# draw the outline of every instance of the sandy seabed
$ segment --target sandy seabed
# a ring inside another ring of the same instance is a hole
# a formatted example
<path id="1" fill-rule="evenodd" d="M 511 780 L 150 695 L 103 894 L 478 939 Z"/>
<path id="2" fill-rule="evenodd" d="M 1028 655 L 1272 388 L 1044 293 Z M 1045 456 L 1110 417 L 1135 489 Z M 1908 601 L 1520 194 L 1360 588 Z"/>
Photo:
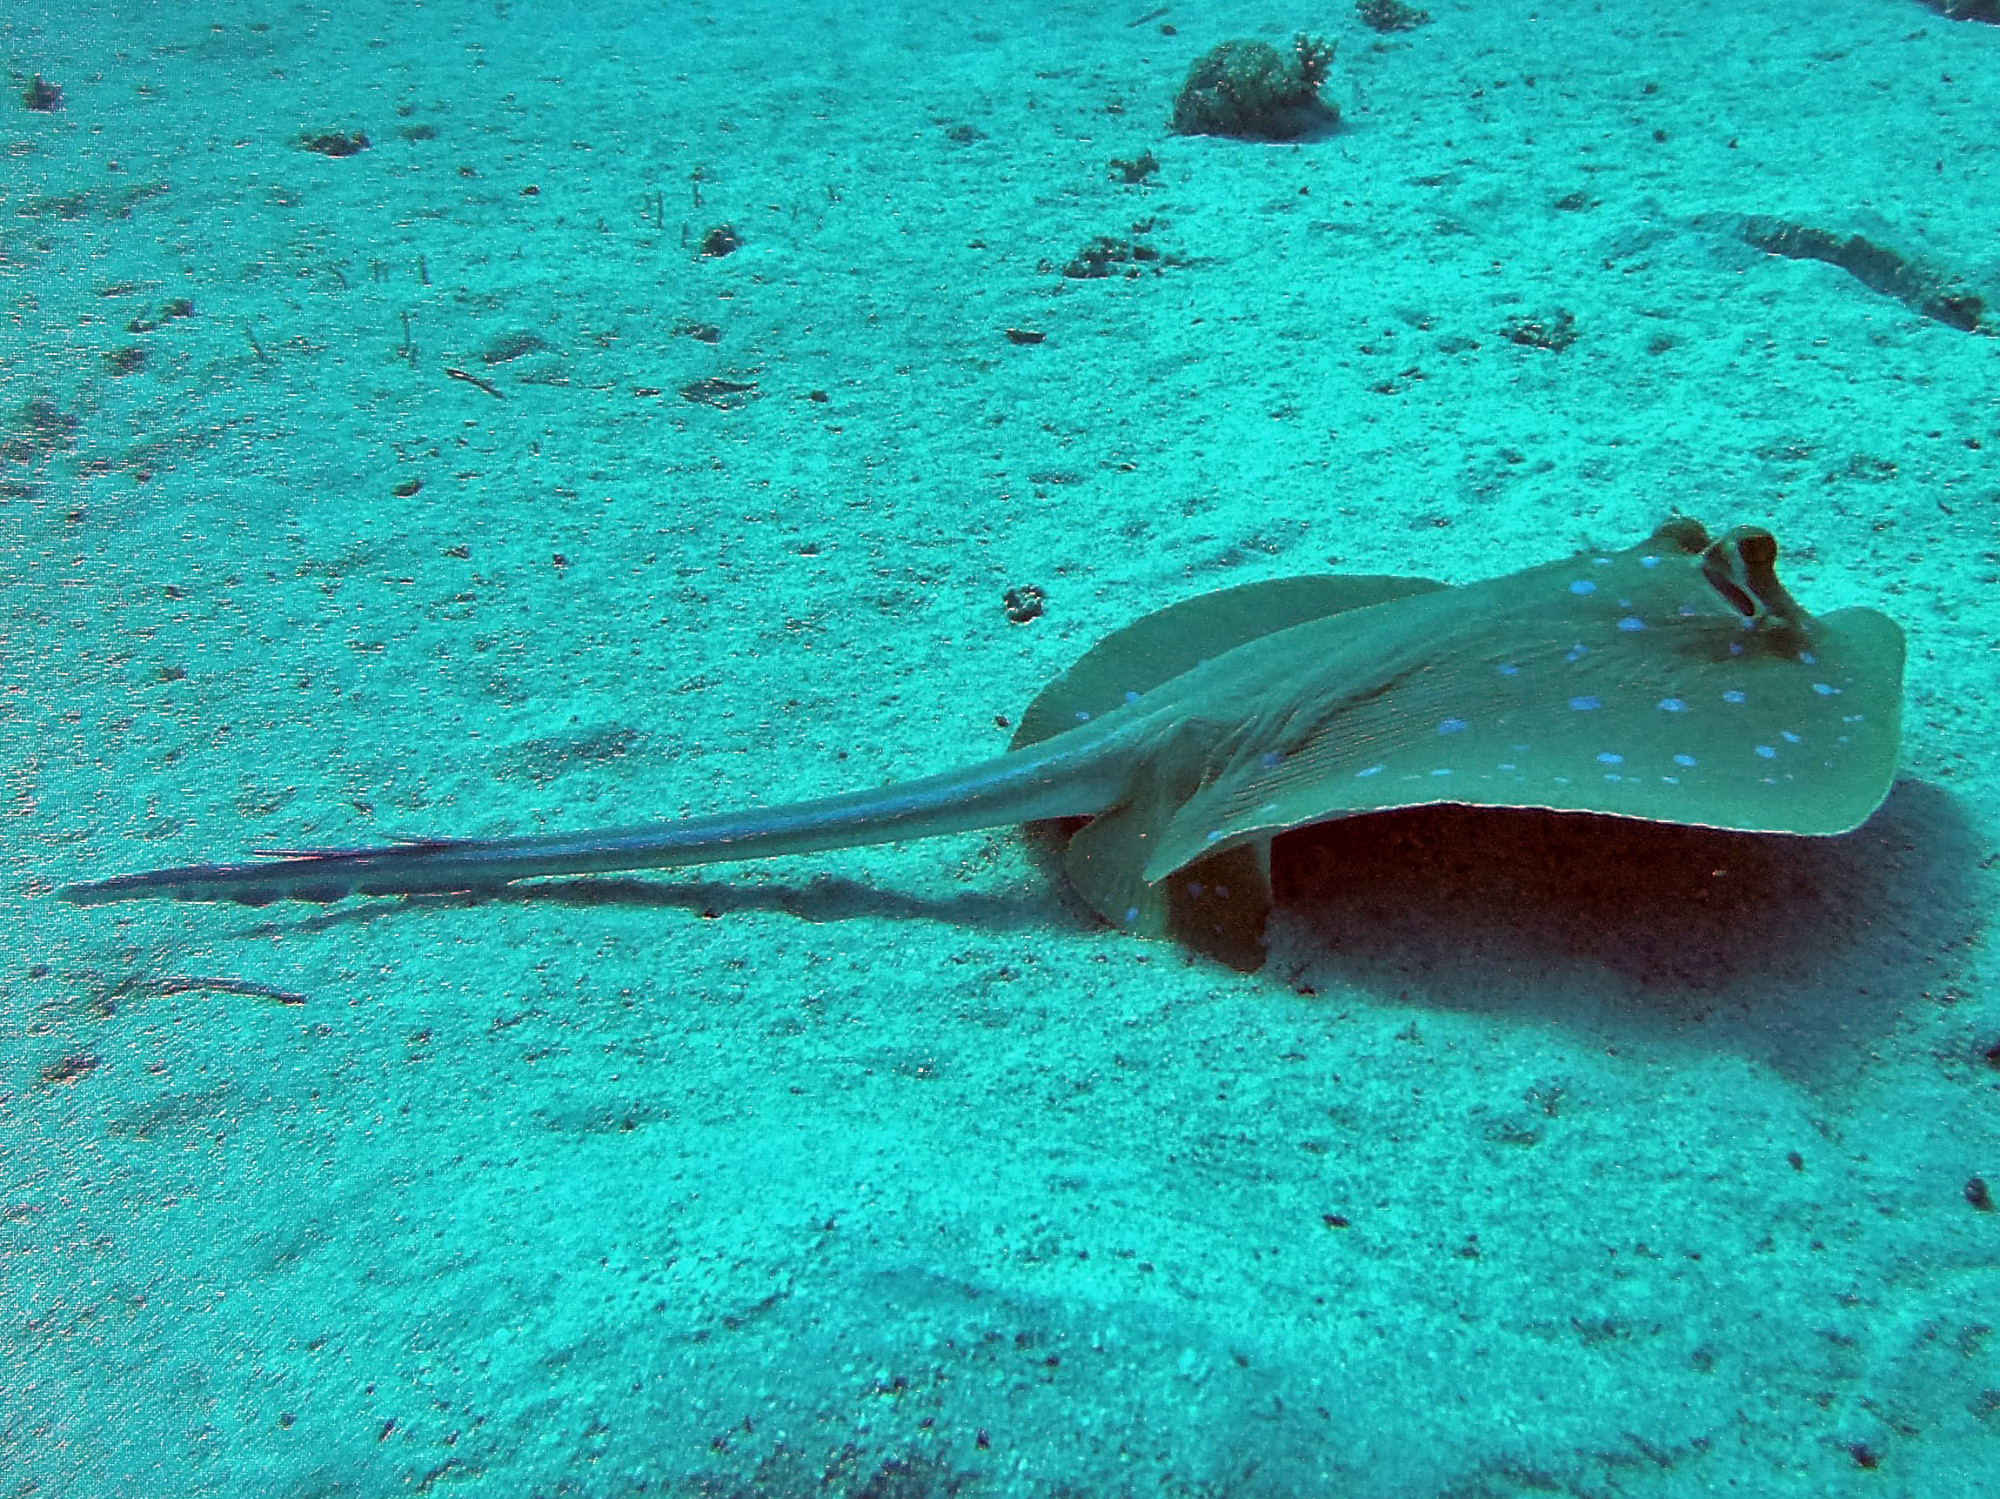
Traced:
<path id="1" fill-rule="evenodd" d="M 7 4 L 1 141 L 0 714 L 0 1493 L 10 1496 L 1608 1495 L 2000 1493 L 2000 1221 L 1972 1185 L 2000 1178 L 2000 999 L 1988 926 L 2000 833 L 1994 696 L 2000 343 L 1920 292 L 2000 298 L 2000 30 L 1903 1 L 1432 4 L 1429 25 L 1378 36 L 1348 8 L 445 3 Z M 1269 962 L 1248 976 L 1101 929 L 1010 831 L 674 875 L 335 908 L 63 905 L 59 883 L 261 849 L 622 824 L 869 786 L 998 753 L 1021 704 L 1105 631 L 1203 588 L 1330 568 L 1467 581 L 1644 534 L 1670 510 L 1771 527 L 1809 608 L 1880 607 L 1910 635 L 1902 779 L 1861 832 L 1814 842 L 1490 813 L 1399 813 L 1282 841 Z M 1334 38 L 1339 128 L 1281 146 L 1169 135 L 1174 89 L 1208 46 L 1305 29 Z M 1804 245 L 1873 247 L 1851 265 L 1766 253 L 1743 230 L 1774 221 Z M 1127 247 L 1099 279 L 1061 274 L 1100 235 Z M 1016 625 L 1001 599 L 1032 584 L 1047 612 Z M 63 89 L 59 111 L 19 103 L 34 74 Z"/>

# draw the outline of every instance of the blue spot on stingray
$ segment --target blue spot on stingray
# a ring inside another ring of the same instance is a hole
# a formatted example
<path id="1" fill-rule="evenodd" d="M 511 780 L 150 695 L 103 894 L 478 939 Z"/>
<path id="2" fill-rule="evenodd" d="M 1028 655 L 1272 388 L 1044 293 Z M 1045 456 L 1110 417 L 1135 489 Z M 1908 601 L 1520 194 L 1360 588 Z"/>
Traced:
<path id="1" fill-rule="evenodd" d="M 1741 656 L 1744 652 L 1745 648 L 1741 641 L 1732 641 L 1729 648 L 1731 656 Z"/>
<path id="2" fill-rule="evenodd" d="M 1614 752 L 1599 752 L 1596 758 L 1599 763 L 1609 765 L 1615 765 L 1624 763 L 1624 757 Z"/>
<path id="3" fill-rule="evenodd" d="M 1497 669 L 1500 675 L 1510 677 L 1519 673 L 1520 667 L 1512 662 L 1500 665 Z"/>
<path id="4" fill-rule="evenodd" d="M 1579 579 L 1569 583 L 1569 591 L 1576 595 L 1587 595 L 1595 592 L 1597 586 L 1594 581 L 1586 579 Z"/>
<path id="5" fill-rule="evenodd" d="M 1207 833 L 1205 841 L 1210 844 L 1220 840 L 1223 836 L 1222 830 L 1211 830 Z"/>
<path id="6" fill-rule="evenodd" d="M 1813 691 L 1820 696 L 1827 696 L 1838 695 L 1841 689 L 1825 683 L 1813 683 Z"/>
<path id="7" fill-rule="evenodd" d="M 1725 691 L 1722 695 L 1724 701 L 1734 704 L 1740 704 L 1746 701 L 1746 696 L 1741 690 L 1731 689 Z"/>
<path id="8" fill-rule="evenodd" d="M 1565 657 L 1566 663 L 1573 663 L 1581 659 L 1588 654 L 1588 648 L 1580 642 L 1573 645 Z"/>
<path id="9" fill-rule="evenodd" d="M 1127 690 L 1124 694 L 1124 701 L 1129 706 L 1137 703 L 1140 699 L 1140 695 L 1137 691 Z"/>
<path id="10" fill-rule="evenodd" d="M 1260 764 L 1267 769 L 1276 768 L 1282 764 L 1283 756 L 1277 751 L 1266 751 L 1260 757 Z"/>
<path id="11" fill-rule="evenodd" d="M 1592 565 L 1601 567 L 1612 565 L 1613 559 L 1607 556 L 1600 556 L 1592 558 Z"/>
<path id="12" fill-rule="evenodd" d="M 1817 664 L 1817 657 L 1812 651 L 1801 651 L 1797 659 L 1804 664 Z"/>
<path id="13" fill-rule="evenodd" d="M 1691 755 L 1681 753 L 1673 756 L 1673 761 L 1676 765 L 1686 768 L 1692 768 L 1698 764 L 1697 759 Z"/>
<path id="14" fill-rule="evenodd" d="M 1384 770 L 1385 766 L 1378 764 L 1356 772 L 1355 778 L 1360 779 L 1374 776 Z"/>
<path id="15" fill-rule="evenodd" d="M 1135 923 L 1139 915 L 1138 907 L 1128 907 L 1124 918 L 1127 924 Z"/>
<path id="16" fill-rule="evenodd" d="M 1645 621 L 1635 616 L 1627 616 L 1617 621 L 1617 628 L 1622 631 L 1627 632 L 1643 631 L 1646 627 Z"/>
<path id="17" fill-rule="evenodd" d="M 1568 706 L 1574 711 L 1589 711 L 1597 709 L 1602 705 L 1599 698 L 1595 696 L 1578 696 L 1568 699 Z"/>
<path id="18" fill-rule="evenodd" d="M 1774 759 L 1777 753 L 1774 747 L 1764 745 L 1757 745 L 1754 752 L 1761 758 Z"/>
<path id="19" fill-rule="evenodd" d="M 1661 559 L 1655 555 L 1644 555 L 1639 560 L 1641 566 L 1649 569 L 1658 566 Z"/>
<path id="20" fill-rule="evenodd" d="M 1430 774 L 1434 777 L 1442 777 L 1449 776 L 1453 771 L 1449 768 L 1436 768 Z"/>
<path id="21" fill-rule="evenodd" d="M 1081 723 L 1090 721 L 1091 716 L 1090 712 L 1079 710 L 1075 714 L 1075 718 L 1077 722 Z"/>
<path id="22" fill-rule="evenodd" d="M 1677 613 L 1684 618 L 1695 616 L 1700 612 L 1696 605 L 1683 602 L 1678 608 Z"/>
<path id="23" fill-rule="evenodd" d="M 1661 699 L 1657 706 L 1660 710 L 1671 713 L 1677 713 L 1685 710 L 1686 704 L 1684 700 L 1676 697 Z"/>
<path id="24" fill-rule="evenodd" d="M 1789 743 L 1796 744 L 1802 742 L 1800 736 L 1791 730 L 1781 731 L 1781 736 Z"/>
<path id="25" fill-rule="evenodd" d="M 1457 718 L 1449 718 L 1439 723 L 1437 731 L 1440 735 L 1448 735 L 1465 730 L 1468 726 L 1467 721 Z"/>

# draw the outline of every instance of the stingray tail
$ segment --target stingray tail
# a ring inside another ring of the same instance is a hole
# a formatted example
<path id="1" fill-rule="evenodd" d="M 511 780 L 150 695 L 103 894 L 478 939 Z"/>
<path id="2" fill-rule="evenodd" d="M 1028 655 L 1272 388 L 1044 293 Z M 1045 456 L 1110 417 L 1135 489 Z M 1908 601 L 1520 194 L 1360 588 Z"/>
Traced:
<path id="1" fill-rule="evenodd" d="M 496 888 L 509 882 L 506 876 L 479 875 L 476 859 L 463 857 L 483 847 L 477 840 L 425 840 L 377 848 L 286 851 L 253 863 L 196 865 L 147 871 L 61 887 L 57 893 L 72 904 L 87 906 L 150 898 L 235 903 L 258 908 L 282 900 L 330 904 L 351 895 L 454 893 Z"/>
<path id="2" fill-rule="evenodd" d="M 409 895 L 491 891 L 523 879 L 660 869 L 851 847 L 1051 818 L 1094 815 L 1117 803 L 1130 777 L 1129 754 L 1108 735 L 1078 732 L 963 770 L 873 790 L 784 806 L 607 831 L 483 839 L 419 839 L 375 848 L 278 851 L 262 862 L 200 865 L 149 871 L 61 887 L 59 895 L 75 905 L 93 905 L 151 897 L 264 906 L 280 900 L 328 903 L 353 895 Z"/>

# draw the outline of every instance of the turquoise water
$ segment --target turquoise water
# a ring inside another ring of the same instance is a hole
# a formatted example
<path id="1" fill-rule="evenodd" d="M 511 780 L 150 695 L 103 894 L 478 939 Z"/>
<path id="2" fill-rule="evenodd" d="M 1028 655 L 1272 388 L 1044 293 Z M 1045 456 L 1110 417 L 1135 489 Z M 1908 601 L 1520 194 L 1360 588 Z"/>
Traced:
<path id="1" fill-rule="evenodd" d="M 0 112 L 0 528 L 5 554 L 0 1023 L 0 1491 L 8 1495 L 1932 1495 L 2000 1492 L 2000 1222 L 1973 1184 L 2000 1180 L 2000 1001 L 1989 929 L 2000 824 L 1993 647 L 2000 520 L 2000 307 L 2000 28 L 1892 0 L 1797 6 L 1432 3 L 1429 25 L 1377 34 L 1349 9 L 453 4 L 12 4 Z M 56 885 L 253 850 L 611 826 L 870 787 L 996 754 L 1034 692 L 1108 630 L 1206 588 L 1328 569 L 1470 581 L 1645 534 L 1672 508 L 1773 529 L 1808 608 L 1878 607 L 1910 635 L 1901 779 L 1875 818 L 1846 838 L 1796 841 L 1494 813 L 1397 813 L 1281 841 L 1268 961 L 1249 975 L 1102 929 L 1013 830 L 495 896 L 295 906 L 63 905 Z M 1208 47 L 1304 29 L 1339 44 L 1323 94 L 1343 120 L 1281 145 L 1170 134 L 1175 90 Z M 1121 243 L 1096 278 L 1062 274 L 1101 236 Z"/>

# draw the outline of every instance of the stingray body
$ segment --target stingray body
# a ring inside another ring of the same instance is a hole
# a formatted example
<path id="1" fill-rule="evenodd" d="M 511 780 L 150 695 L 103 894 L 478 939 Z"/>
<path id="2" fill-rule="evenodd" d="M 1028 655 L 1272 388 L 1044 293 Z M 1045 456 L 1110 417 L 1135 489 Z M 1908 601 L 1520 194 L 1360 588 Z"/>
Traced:
<path id="1" fill-rule="evenodd" d="M 1480 583 L 1451 587 L 1422 578 L 1314 576 L 1250 584 L 1177 603 L 1108 636 L 1033 701 L 1007 755 L 939 776 L 806 803 L 608 831 L 268 853 L 262 862 L 159 870 L 66 887 L 61 894 L 80 905 L 154 896 L 244 903 L 488 890 L 526 878 L 673 867 L 886 842 L 1012 823 L 1088 818 L 1068 839 L 1064 870 L 1080 894 L 1117 929 L 1177 939 L 1243 968 L 1260 963 L 1272 836 L 1308 824 L 1385 809 L 1445 803 L 1590 813 L 1757 832 L 1831 836 L 1859 826 L 1885 798 L 1897 765 L 1904 641 L 1897 624 L 1871 609 L 1808 616 L 1777 579 L 1771 534 L 1746 526 L 1713 541 L 1699 523 L 1679 516 L 1625 551 L 1592 551 Z"/>

